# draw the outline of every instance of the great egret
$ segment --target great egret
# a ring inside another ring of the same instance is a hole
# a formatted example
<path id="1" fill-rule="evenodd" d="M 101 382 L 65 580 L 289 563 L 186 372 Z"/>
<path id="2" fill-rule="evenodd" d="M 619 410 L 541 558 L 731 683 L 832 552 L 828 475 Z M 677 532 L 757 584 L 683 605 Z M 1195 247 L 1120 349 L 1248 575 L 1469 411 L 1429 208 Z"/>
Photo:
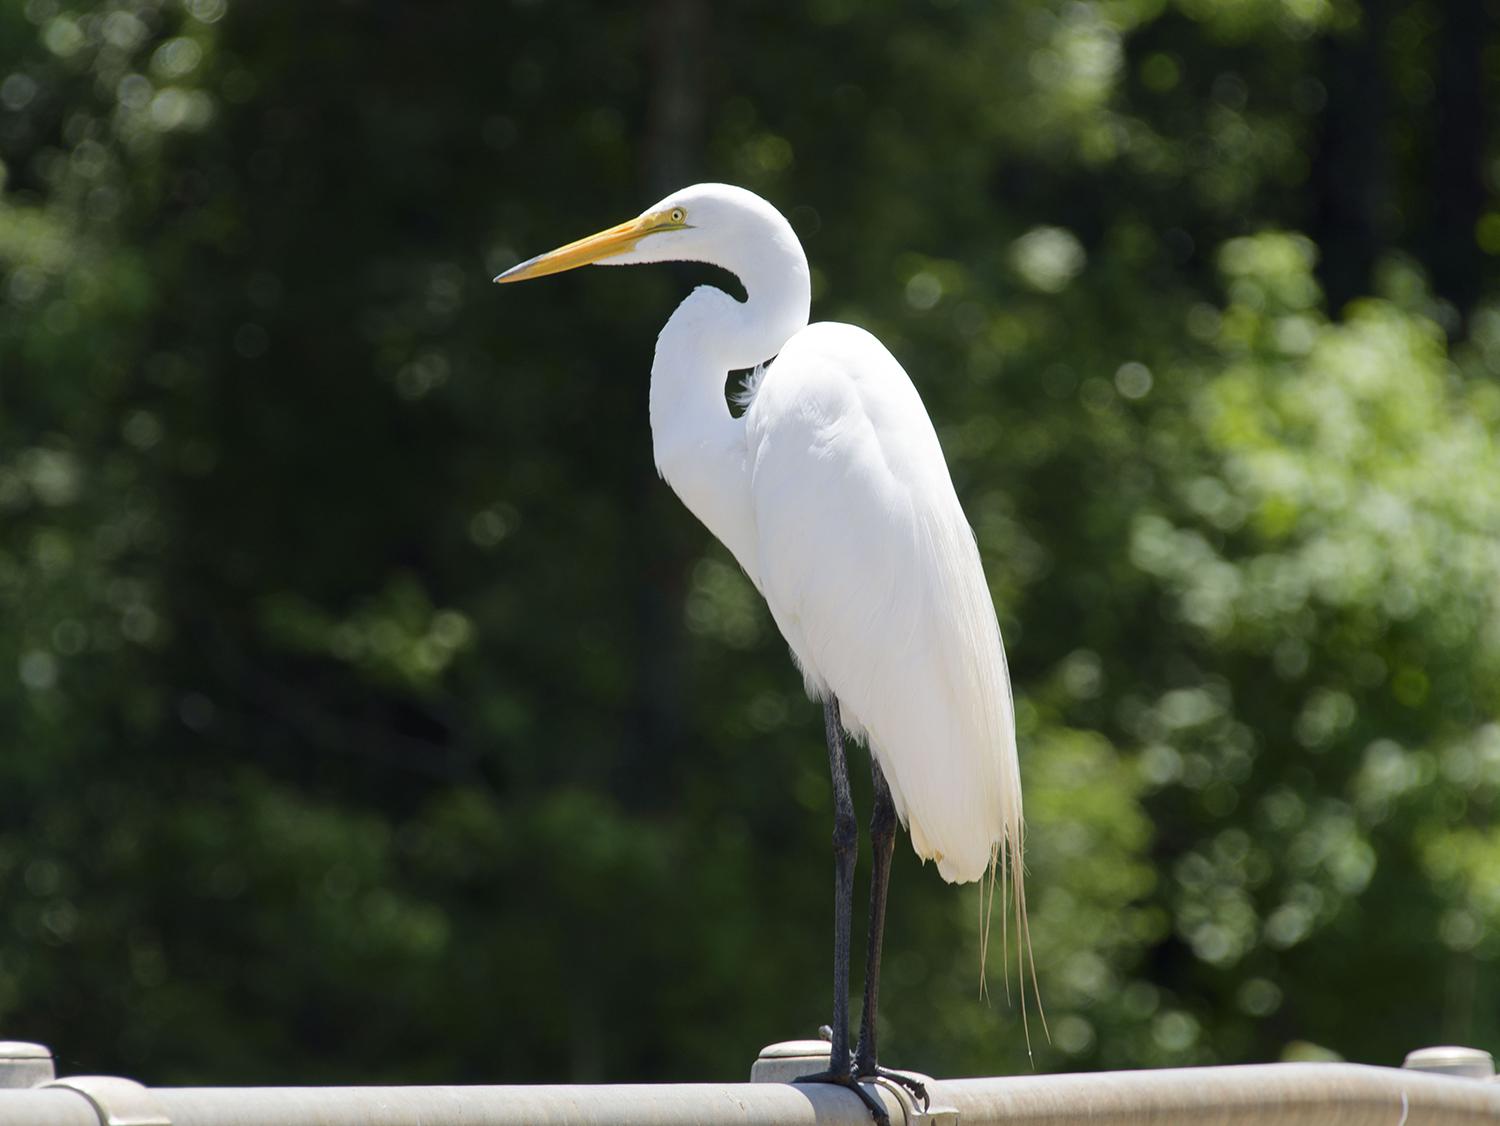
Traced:
<path id="1" fill-rule="evenodd" d="M 1018 941 L 1025 941 L 1021 794 L 1008 669 L 977 547 L 954 490 L 934 429 L 906 372 L 873 335 L 845 323 L 808 323 L 811 293 L 808 262 L 792 227 L 775 208 L 750 191 L 722 184 L 701 184 L 673 193 L 632 220 L 519 264 L 494 280 L 518 282 L 590 264 L 621 265 L 683 260 L 710 263 L 738 276 L 748 295 L 743 303 L 714 287 L 700 286 L 678 306 L 658 338 L 650 385 L 650 416 L 656 465 L 683 502 L 730 551 L 766 600 L 814 698 L 822 700 L 835 803 L 835 976 L 830 1069 L 805 1079 L 850 1086 L 882 1121 L 885 1111 L 857 1080 L 880 1075 L 919 1089 L 919 1085 L 877 1065 L 876 1014 L 883 925 L 896 820 L 908 827 L 915 851 L 949 882 L 966 883 L 1000 871 L 1014 880 Z M 844 731 L 870 745 L 874 788 L 872 877 L 864 1004 L 858 1047 L 849 1053 L 848 998 L 850 923 L 857 836 L 845 758 Z M 728 372 L 752 368 L 743 415 L 734 418 L 723 394 Z"/>

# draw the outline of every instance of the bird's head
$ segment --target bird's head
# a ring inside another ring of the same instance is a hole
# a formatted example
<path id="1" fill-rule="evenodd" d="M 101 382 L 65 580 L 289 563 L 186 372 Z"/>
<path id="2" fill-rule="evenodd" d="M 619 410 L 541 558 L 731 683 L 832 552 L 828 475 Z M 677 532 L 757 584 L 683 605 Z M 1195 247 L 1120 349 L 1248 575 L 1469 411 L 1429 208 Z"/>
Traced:
<path id="1" fill-rule="evenodd" d="M 698 261 L 734 268 L 726 252 L 761 239 L 796 238 L 783 217 L 771 205 L 750 191 L 727 184 L 699 184 L 674 192 L 630 220 L 518 264 L 493 279 L 501 283 L 527 280 L 590 264 L 625 265 L 672 261 Z"/>

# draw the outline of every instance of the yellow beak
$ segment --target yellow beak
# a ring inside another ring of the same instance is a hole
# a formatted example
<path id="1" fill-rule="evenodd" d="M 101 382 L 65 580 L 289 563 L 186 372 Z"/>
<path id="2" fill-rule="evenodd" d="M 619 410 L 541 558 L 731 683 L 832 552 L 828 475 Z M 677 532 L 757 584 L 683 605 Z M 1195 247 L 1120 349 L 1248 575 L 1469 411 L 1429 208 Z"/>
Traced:
<path id="1" fill-rule="evenodd" d="M 573 269 L 631 250 L 641 238 L 656 231 L 681 228 L 686 224 L 673 220 L 670 213 L 641 216 L 520 263 L 496 277 L 494 282 L 505 283 L 527 280 Z"/>

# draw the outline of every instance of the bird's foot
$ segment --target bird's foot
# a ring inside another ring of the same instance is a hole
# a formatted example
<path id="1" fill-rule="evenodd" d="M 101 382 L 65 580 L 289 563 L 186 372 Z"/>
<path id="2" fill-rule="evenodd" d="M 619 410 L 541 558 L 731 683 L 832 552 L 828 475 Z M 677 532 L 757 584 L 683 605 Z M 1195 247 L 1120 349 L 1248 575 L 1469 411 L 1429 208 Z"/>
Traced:
<path id="1" fill-rule="evenodd" d="M 860 1079 L 879 1078 L 902 1087 L 919 1103 L 922 1111 L 930 1109 L 930 1098 L 924 1083 L 912 1075 L 880 1066 L 873 1061 L 868 1061 L 855 1058 L 854 1073 Z"/>
<path id="2" fill-rule="evenodd" d="M 825 1071 L 799 1077 L 794 1080 L 795 1083 L 821 1083 L 842 1086 L 857 1094 L 870 1112 L 877 1126 L 890 1126 L 890 1119 L 883 1103 L 877 1096 L 861 1085 L 858 1077 L 848 1070 L 841 1071 L 830 1069 Z"/>

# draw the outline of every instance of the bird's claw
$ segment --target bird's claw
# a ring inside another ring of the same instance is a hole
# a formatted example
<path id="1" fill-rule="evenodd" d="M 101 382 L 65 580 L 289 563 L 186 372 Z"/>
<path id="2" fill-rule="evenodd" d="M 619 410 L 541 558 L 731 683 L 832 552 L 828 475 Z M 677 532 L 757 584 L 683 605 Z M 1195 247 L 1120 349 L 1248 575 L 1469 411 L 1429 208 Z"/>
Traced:
<path id="1" fill-rule="evenodd" d="M 874 1094 L 861 1085 L 859 1078 L 849 1071 L 835 1071 L 831 1069 L 825 1071 L 799 1077 L 793 1080 L 794 1083 L 821 1083 L 842 1086 L 857 1094 L 870 1112 L 877 1126 L 890 1126 L 889 1116 L 882 1101 Z"/>
<path id="2" fill-rule="evenodd" d="M 854 1073 L 860 1079 L 880 1078 L 903 1088 L 917 1101 L 924 1112 L 930 1109 L 930 1098 L 925 1085 L 922 1081 L 909 1074 L 880 1066 L 872 1062 L 862 1062 L 856 1059 Z"/>

